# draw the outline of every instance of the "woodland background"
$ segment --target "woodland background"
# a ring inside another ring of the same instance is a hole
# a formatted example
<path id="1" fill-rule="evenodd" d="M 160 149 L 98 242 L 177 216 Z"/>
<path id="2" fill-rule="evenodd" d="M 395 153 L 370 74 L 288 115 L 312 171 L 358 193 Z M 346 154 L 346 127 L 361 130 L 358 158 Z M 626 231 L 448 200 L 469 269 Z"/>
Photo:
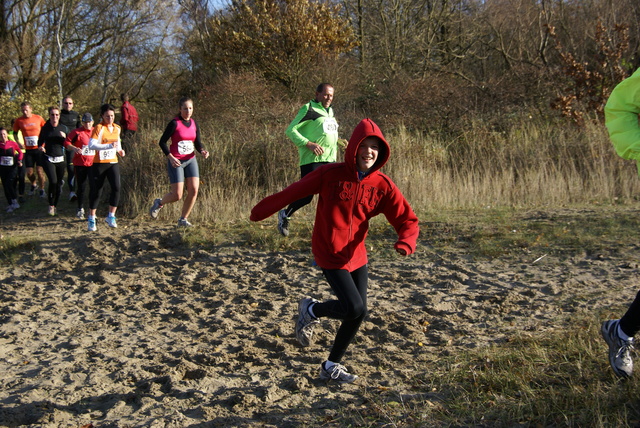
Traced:
<path id="1" fill-rule="evenodd" d="M 587 202 L 633 198 L 638 189 L 626 178 L 635 176 L 635 167 L 617 158 L 603 130 L 601 111 L 613 87 L 640 66 L 640 4 L 634 0 L 359 0 L 328 1 L 286 0 L 243 0 L 218 3 L 205 0 L 100 1 L 96 0 L 3 0 L 0 13 L 0 125 L 9 127 L 11 118 L 19 116 L 19 102 L 29 100 L 40 115 L 67 94 L 75 97 L 76 110 L 96 113 L 104 101 L 119 105 L 119 93 L 129 93 L 141 116 L 140 142 L 127 161 L 134 167 L 125 172 L 125 188 L 147 196 L 165 184 L 161 154 L 155 145 L 167 122 L 177 111 L 177 99 L 187 94 L 195 99 L 195 115 L 214 160 L 202 164 L 205 197 L 234 211 L 298 178 L 297 154 L 283 132 L 301 104 L 311 99 L 316 84 L 329 81 L 335 88 L 334 108 L 345 139 L 359 120 L 369 116 L 379 123 L 395 150 L 388 172 L 420 208 L 434 205 L 463 206 Z M 131 193 L 123 204 L 131 215 L 148 202 Z M 158 177 L 158 184 L 148 180 L 149 174 Z"/>

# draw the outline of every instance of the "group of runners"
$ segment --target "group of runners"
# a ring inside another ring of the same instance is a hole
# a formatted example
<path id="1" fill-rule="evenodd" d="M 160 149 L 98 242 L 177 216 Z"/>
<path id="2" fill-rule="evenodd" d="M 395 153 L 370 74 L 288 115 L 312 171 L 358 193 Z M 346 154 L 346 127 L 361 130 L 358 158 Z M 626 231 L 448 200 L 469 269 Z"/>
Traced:
<path id="1" fill-rule="evenodd" d="M 30 102 L 21 103 L 22 115 L 13 121 L 12 129 L 0 128 L 0 175 L 8 205 L 6 211 L 10 213 L 18 209 L 25 200 L 26 178 L 30 186 L 27 194 L 48 199 L 48 215 L 57 216 L 57 207 L 63 191 L 65 172 L 69 191 L 69 200 L 77 203 L 76 218 L 85 220 L 84 204 L 86 183 L 89 182 L 88 212 L 86 218 L 88 231 L 97 231 L 96 213 L 104 184 L 108 180 L 110 187 L 106 224 L 113 228 L 118 227 L 116 213 L 120 200 L 120 167 L 117 159 L 125 156 L 124 143 L 130 146 L 137 128 L 137 111 L 130 103 L 127 95 L 123 93 L 120 124 L 115 123 L 116 109 L 112 104 L 101 105 L 99 124 L 95 125 L 92 114 L 87 112 L 81 115 L 74 111 L 72 98 L 67 96 L 62 101 L 63 108 L 53 106 L 48 108 L 48 120 L 34 113 Z M 208 153 L 201 144 L 199 130 L 191 116 L 193 112 L 193 101 L 189 98 L 182 98 L 179 102 L 179 113 L 169 124 L 160 141 L 160 146 L 167 156 L 171 191 L 161 199 L 157 199 L 150 214 L 155 219 L 164 204 L 181 200 L 186 183 L 187 194 L 178 226 L 191 226 L 188 217 L 195 203 L 199 186 L 199 171 L 195 156 L 196 150 L 207 159 Z M 45 180 L 49 184 L 45 192 Z"/>
<path id="2" fill-rule="evenodd" d="M 314 99 L 302 106 L 285 132 L 299 150 L 301 179 L 282 190 L 261 200 L 251 211 L 250 220 L 260 221 L 277 213 L 277 229 L 284 237 L 289 236 L 291 215 L 318 195 L 311 245 L 315 264 L 320 268 L 336 297 L 322 302 L 308 296 L 299 301 L 295 332 L 297 340 L 304 348 L 311 345 L 315 327 L 323 317 L 342 321 L 327 359 L 320 364 L 319 377 L 324 380 L 350 383 L 358 379 L 341 363 L 367 314 L 368 262 L 365 244 L 369 220 L 382 213 L 396 230 L 398 238 L 393 246 L 399 255 L 406 256 L 415 252 L 419 230 L 418 218 L 405 198 L 390 178 L 380 171 L 390 157 L 391 148 L 377 124 L 365 118 L 355 128 L 346 146 L 343 162 L 337 162 L 338 146 L 338 125 L 331 106 L 335 89 L 330 84 L 322 83 L 316 89 Z M 96 210 L 102 184 L 107 179 L 111 186 L 108 214 L 105 220 L 108 226 L 117 227 L 115 215 L 119 200 L 120 180 L 118 157 L 126 156 L 121 144 L 121 127 L 115 123 L 115 108 L 109 104 L 101 106 L 101 123 L 94 127 L 91 113 L 83 113 L 79 125 L 70 132 L 61 119 L 61 109 L 49 107 L 49 122 L 33 114 L 29 103 L 22 103 L 23 116 L 15 121 L 13 131 L 22 131 L 24 142 L 9 140 L 9 131 L 0 127 L 0 173 L 11 212 L 19 207 L 18 198 L 25 186 L 21 185 L 18 171 L 24 166 L 31 185 L 29 193 L 43 192 L 44 179 L 34 173 L 34 167 L 41 166 L 49 180 L 48 194 L 49 214 L 55 215 L 63 184 L 65 149 L 72 153 L 78 204 L 77 217 L 83 218 L 83 186 L 88 177 L 90 184 L 88 231 L 96 231 Z M 178 226 L 192 226 L 188 219 L 199 191 L 199 171 L 195 153 L 199 153 L 206 159 L 209 155 L 202 144 L 199 129 L 193 118 L 193 101 L 187 97 L 179 100 L 179 113 L 167 126 L 158 144 L 167 158 L 167 169 L 171 186 L 169 192 L 153 201 L 148 214 L 156 219 L 165 204 L 179 201 L 187 191 Z M 614 90 L 605 112 L 612 140 L 622 157 L 640 160 L 640 127 L 638 123 L 640 83 L 640 70 Z M 602 324 L 602 335 L 609 347 L 609 361 L 616 374 L 625 378 L 632 374 L 633 364 L 630 352 L 633 348 L 633 335 L 640 330 L 640 292 L 621 320 L 609 320 Z"/>

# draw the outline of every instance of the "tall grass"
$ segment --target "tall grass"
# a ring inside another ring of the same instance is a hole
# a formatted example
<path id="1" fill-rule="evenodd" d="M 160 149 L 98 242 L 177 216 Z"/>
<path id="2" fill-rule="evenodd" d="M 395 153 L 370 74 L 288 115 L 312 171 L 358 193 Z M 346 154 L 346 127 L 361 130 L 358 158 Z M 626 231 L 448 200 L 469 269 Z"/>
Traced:
<path id="1" fill-rule="evenodd" d="M 563 123 L 543 122 L 528 118 L 514 121 L 508 129 L 496 130 L 480 121 L 470 121 L 467 131 L 453 135 L 423 132 L 399 126 L 382 128 L 392 148 L 391 158 L 383 171 L 393 179 L 417 211 L 426 211 L 443 208 L 510 207 L 532 207 L 598 203 L 623 203 L 632 199 L 640 192 L 640 183 L 634 163 L 617 158 L 602 124 L 589 124 L 583 129 Z M 215 118 L 199 122 L 206 146 L 212 156 L 207 160 L 199 159 L 202 184 L 198 201 L 192 217 L 196 221 L 224 222 L 247 217 L 251 206 L 261 198 L 288 185 L 299 178 L 297 149 L 284 135 L 285 122 L 264 116 L 248 125 L 240 116 L 235 121 L 227 116 L 223 122 Z M 165 158 L 156 144 L 165 124 L 157 123 L 140 132 L 140 141 L 123 162 L 123 206 L 120 214 L 132 217 L 145 213 L 153 198 L 162 196 L 169 189 Z M 168 206 L 162 214 L 167 218 L 177 218 L 181 204 Z M 287 109 L 281 105 L 277 110 L 281 115 Z M 341 135 L 348 138 L 350 130 Z"/>

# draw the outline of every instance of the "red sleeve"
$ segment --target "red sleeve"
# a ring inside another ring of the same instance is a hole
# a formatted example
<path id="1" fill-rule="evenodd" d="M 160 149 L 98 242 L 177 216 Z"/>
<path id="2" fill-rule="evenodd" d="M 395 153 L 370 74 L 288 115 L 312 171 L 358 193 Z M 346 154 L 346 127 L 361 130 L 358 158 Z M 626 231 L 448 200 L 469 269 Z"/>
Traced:
<path id="1" fill-rule="evenodd" d="M 78 132 L 76 128 L 69 133 L 65 139 L 64 144 L 65 147 L 67 147 L 71 146 L 74 139 Z"/>
<path id="2" fill-rule="evenodd" d="M 398 188 L 394 184 L 393 189 L 385 206 L 384 215 L 396 231 L 398 235 L 398 239 L 394 245 L 395 249 L 404 249 L 407 255 L 411 254 L 415 252 L 417 241 L 419 234 L 419 222 L 417 217 L 411 207 Z"/>
<path id="3" fill-rule="evenodd" d="M 319 193 L 322 182 L 322 169 L 317 169 L 291 185 L 279 192 L 267 197 L 262 200 L 251 210 L 250 221 L 259 221 L 267 218 L 277 212 L 291 203 L 307 196 Z"/>

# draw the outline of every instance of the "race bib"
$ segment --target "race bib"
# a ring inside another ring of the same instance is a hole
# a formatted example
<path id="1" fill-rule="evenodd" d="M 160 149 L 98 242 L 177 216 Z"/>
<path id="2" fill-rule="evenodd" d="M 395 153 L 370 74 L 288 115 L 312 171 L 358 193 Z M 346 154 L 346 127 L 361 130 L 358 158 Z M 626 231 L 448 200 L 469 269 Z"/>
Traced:
<path id="1" fill-rule="evenodd" d="M 325 134 L 337 134 L 338 130 L 338 126 L 337 122 L 335 118 L 329 117 L 324 120 L 323 125 L 323 130 Z"/>
<path id="2" fill-rule="evenodd" d="M 14 164 L 14 158 L 11 156 L 1 156 L 0 159 L 0 165 L 5 166 L 13 166 Z"/>
<path id="3" fill-rule="evenodd" d="M 54 156 L 56 157 L 51 156 L 47 156 L 49 162 L 54 163 L 59 163 L 64 161 L 64 156 Z"/>
<path id="4" fill-rule="evenodd" d="M 189 140 L 178 141 L 177 146 L 178 150 L 178 154 L 182 155 L 186 155 L 190 154 L 194 152 L 194 145 L 193 141 Z"/>
<path id="5" fill-rule="evenodd" d="M 102 160 L 108 160 L 112 159 L 116 157 L 116 149 L 108 149 L 106 150 L 100 150 L 99 153 L 99 159 Z"/>
<path id="6" fill-rule="evenodd" d="M 26 147 L 37 147 L 38 145 L 38 137 L 36 136 L 29 136 L 31 137 L 26 137 L 24 138 Z"/>
<path id="7" fill-rule="evenodd" d="M 83 145 L 81 155 L 84 156 L 95 156 L 95 152 L 94 150 L 90 150 L 88 145 Z"/>

